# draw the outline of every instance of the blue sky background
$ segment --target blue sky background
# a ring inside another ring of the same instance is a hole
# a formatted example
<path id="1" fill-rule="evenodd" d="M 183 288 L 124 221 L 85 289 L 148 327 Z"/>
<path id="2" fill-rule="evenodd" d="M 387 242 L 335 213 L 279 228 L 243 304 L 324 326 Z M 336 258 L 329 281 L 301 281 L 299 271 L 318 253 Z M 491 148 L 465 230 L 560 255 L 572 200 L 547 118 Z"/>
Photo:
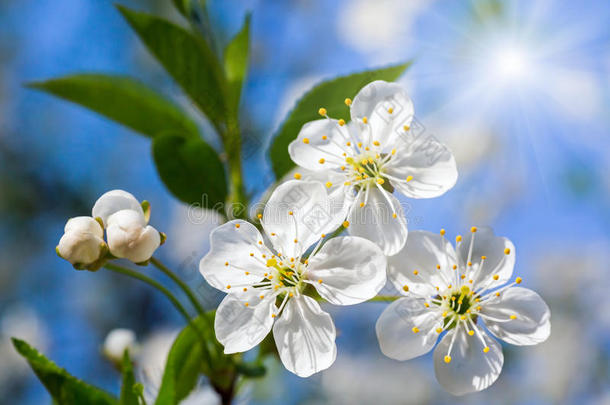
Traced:
<path id="1" fill-rule="evenodd" d="M 372 374 L 387 377 L 380 381 L 376 398 L 419 403 L 484 403 L 501 398 L 504 403 L 610 402 L 610 297 L 605 290 L 609 282 L 610 170 L 610 3 L 603 1 L 486 1 L 443 2 L 438 0 L 394 1 L 210 1 L 210 15 L 220 43 L 224 43 L 239 29 L 246 11 L 253 12 L 251 66 L 243 102 L 243 122 L 260 144 L 247 158 L 245 178 L 249 190 L 259 197 L 273 182 L 265 148 L 275 129 L 300 95 L 320 79 L 413 59 L 414 64 L 401 81 L 414 100 L 416 115 L 428 132 L 449 145 L 456 155 L 461 176 L 456 187 L 440 199 L 404 201 L 411 229 L 445 230 L 453 236 L 475 225 L 489 225 L 512 240 L 517 249 L 516 273 L 525 278 L 525 285 L 538 290 L 551 306 L 553 333 L 549 341 L 535 348 L 507 348 L 503 375 L 488 391 L 456 400 L 444 393 L 435 381 L 430 355 L 405 364 L 384 359 L 377 346 L 373 325 L 384 305 L 377 303 L 331 310 L 340 331 L 338 361 L 332 369 L 305 381 L 278 369 L 259 388 L 247 390 L 243 397 L 258 403 L 324 403 L 360 393 L 353 381 L 368 379 L 357 371 L 370 369 Z M 70 0 L 0 0 L 0 320 L 0 392 L 13 403 L 38 404 L 49 401 L 43 388 L 12 352 L 7 337 L 20 334 L 40 346 L 49 357 L 79 377 L 116 392 L 120 378 L 99 352 L 106 333 L 116 327 L 132 328 L 143 341 L 160 329 L 179 328 L 182 322 L 158 293 L 106 272 L 76 272 L 53 252 L 68 217 L 87 215 L 96 198 L 108 189 L 121 188 L 153 203 L 152 225 L 168 233 L 169 241 L 158 253 L 195 287 L 207 292 L 194 268 L 206 250 L 210 224 L 189 225 L 186 210 L 164 188 L 151 161 L 149 140 L 81 108 L 22 87 L 29 81 L 88 71 L 129 74 L 164 92 L 194 114 L 195 110 L 138 41 L 111 2 Z M 167 1 L 124 1 L 120 3 L 181 21 Z M 219 298 L 210 292 L 204 303 L 210 307 Z M 214 134 L 203 134 L 216 145 Z M 365 402 L 365 393 L 354 398 Z"/>

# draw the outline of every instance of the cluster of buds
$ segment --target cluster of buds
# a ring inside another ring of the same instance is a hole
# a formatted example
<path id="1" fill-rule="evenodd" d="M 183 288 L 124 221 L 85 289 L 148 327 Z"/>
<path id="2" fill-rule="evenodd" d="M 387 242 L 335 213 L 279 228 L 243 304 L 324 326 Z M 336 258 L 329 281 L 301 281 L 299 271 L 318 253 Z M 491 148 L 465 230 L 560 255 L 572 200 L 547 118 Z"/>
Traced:
<path id="1" fill-rule="evenodd" d="M 131 194 L 122 190 L 112 190 L 102 195 L 96 202 L 92 210 L 92 217 L 82 216 L 69 219 L 64 229 L 64 233 L 56 249 L 58 255 L 71 263 L 75 269 L 85 269 L 94 271 L 102 267 L 108 259 L 125 258 L 137 264 L 146 264 L 154 252 L 165 240 L 165 235 L 148 224 L 150 216 L 150 204 L 146 201 L 140 202 Z M 104 230 L 106 234 L 106 242 L 104 238 Z"/>

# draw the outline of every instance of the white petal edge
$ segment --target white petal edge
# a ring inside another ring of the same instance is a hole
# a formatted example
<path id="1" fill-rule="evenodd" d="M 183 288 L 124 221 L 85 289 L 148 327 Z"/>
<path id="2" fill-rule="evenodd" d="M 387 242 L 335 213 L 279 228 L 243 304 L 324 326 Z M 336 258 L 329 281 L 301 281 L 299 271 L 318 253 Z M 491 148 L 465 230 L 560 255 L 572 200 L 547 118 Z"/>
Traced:
<path id="1" fill-rule="evenodd" d="M 89 233 L 99 238 L 103 238 L 103 229 L 99 222 L 97 222 L 94 218 L 86 216 L 77 216 L 79 217 L 70 218 L 67 222 L 64 228 L 64 233 L 79 232 L 84 232 Z"/>
<path id="2" fill-rule="evenodd" d="M 501 346 L 492 338 L 479 328 L 486 344 L 490 349 L 486 354 L 483 350 L 485 346 L 477 336 L 469 336 L 464 327 L 459 326 L 445 335 L 434 351 L 434 367 L 437 380 L 445 390 L 454 395 L 459 396 L 485 389 L 492 385 L 500 375 L 504 360 Z M 451 361 L 447 364 L 444 359 L 448 352 L 449 346 L 454 334 L 457 334 L 451 353 Z"/>
<path id="3" fill-rule="evenodd" d="M 437 328 L 441 326 L 443 321 L 440 312 L 425 307 L 423 299 L 406 297 L 399 299 L 388 306 L 382 313 L 378 319 L 375 327 L 380 349 L 384 355 L 396 360 L 403 361 L 415 358 L 428 353 L 434 346 L 438 338 Z M 417 332 L 412 329 L 417 327 Z"/>
<path id="4" fill-rule="evenodd" d="M 403 291 L 406 285 L 409 290 L 422 295 L 431 296 L 437 294 L 435 287 L 437 286 L 443 289 L 455 279 L 453 265 L 457 264 L 456 254 L 452 245 L 445 237 L 435 233 L 417 230 L 411 231 L 403 249 L 395 255 L 388 258 L 388 277 L 398 291 Z"/>
<path id="5" fill-rule="evenodd" d="M 352 122 L 362 122 L 363 117 L 367 117 L 368 124 L 360 124 L 361 128 L 368 125 L 371 138 L 381 143 L 381 147 L 386 150 L 392 149 L 398 138 L 405 135 L 404 126 L 410 126 L 414 116 L 414 110 L 412 101 L 401 85 L 378 80 L 370 83 L 361 89 L 352 102 L 350 111 Z"/>
<path id="6" fill-rule="evenodd" d="M 335 327 L 330 315 L 322 310 L 317 302 L 312 298 L 302 295 L 289 300 L 273 328 L 273 334 L 281 361 L 288 370 L 300 377 L 308 377 L 331 366 L 335 360 L 337 354 L 335 341 L 336 335 Z"/>
<path id="7" fill-rule="evenodd" d="M 380 189 L 372 185 L 369 190 L 368 201 L 366 199 L 365 192 L 361 192 L 354 201 L 351 211 L 347 219 L 349 223 L 348 231 L 350 235 L 362 237 L 371 241 L 379 246 L 388 257 L 399 252 L 405 244 L 408 232 L 403 210 L 401 205 L 397 198 L 388 192 L 379 190 Z M 362 208 L 360 204 L 366 201 L 366 203 Z M 396 218 L 392 215 L 396 212 Z"/>
<path id="8" fill-rule="evenodd" d="M 457 244 L 456 251 L 462 269 L 468 269 L 467 278 L 473 280 L 473 286 L 477 289 L 491 289 L 503 285 L 511 278 L 515 262 L 515 247 L 511 241 L 504 237 L 496 236 L 490 227 L 478 227 L 475 233 L 471 232 L 463 237 L 462 241 Z M 468 266 L 470 247 L 473 236 L 474 240 L 470 257 L 473 266 Z M 499 276 L 497 280 L 493 278 L 495 275 Z M 483 256 L 487 257 L 483 262 L 482 258 Z M 480 268 L 482 262 L 483 264 L 482 271 Z"/>
<path id="9" fill-rule="evenodd" d="M 336 168 L 344 164 L 345 158 L 342 154 L 350 151 L 350 147 L 344 146 L 350 139 L 349 134 L 346 128 L 339 125 L 337 120 L 331 119 L 322 119 L 320 120 L 310 121 L 303 126 L 296 139 L 289 144 L 288 149 L 289 154 L 292 160 L 298 165 L 314 171 L 326 170 Z"/>
<path id="10" fill-rule="evenodd" d="M 322 234 L 330 233 L 338 227 L 342 220 L 334 211 L 329 197 L 325 188 L 321 183 L 296 180 L 291 180 L 282 184 L 275 189 L 265 207 L 261 223 L 266 233 L 276 250 L 284 256 L 297 258 L 308 249 L 311 245 L 319 240 Z"/>
<path id="11" fill-rule="evenodd" d="M 92 218 L 101 218 L 104 224 L 107 225 L 107 220 L 109 216 L 121 210 L 129 209 L 138 212 L 144 217 L 144 214 L 141 206 L 137 199 L 129 192 L 123 190 L 115 189 L 107 192 L 100 196 L 93 206 L 92 213 Z"/>
<path id="12" fill-rule="evenodd" d="M 501 322 L 485 319 L 485 324 L 492 334 L 508 343 L 516 345 L 534 345 L 545 341 L 549 336 L 551 331 L 550 316 L 550 309 L 543 299 L 535 292 L 529 289 L 520 287 L 512 287 L 501 293 L 500 297 L 494 298 L 483 306 L 482 314 L 498 319 L 510 319 L 510 315 L 516 315 L 516 319 Z"/>
<path id="13" fill-rule="evenodd" d="M 232 289 L 227 286 L 233 286 L 252 283 L 262 280 L 266 271 L 266 261 L 272 254 L 265 245 L 261 233 L 251 224 L 242 220 L 233 220 L 219 226 L 210 233 L 210 250 L 207 255 L 202 258 L 199 265 L 200 272 L 207 282 L 213 287 L 227 292 Z M 261 257 L 264 253 L 266 258 Z"/>
<path id="14" fill-rule="evenodd" d="M 346 236 L 334 238 L 328 241 L 314 256 L 309 258 L 309 264 L 307 268 L 307 277 L 311 279 L 313 285 L 321 296 L 331 303 L 337 305 L 353 305 L 373 298 L 384 286 L 386 282 L 386 268 L 387 262 L 383 253 L 377 245 L 370 241 L 359 237 Z"/>
<path id="15" fill-rule="evenodd" d="M 396 149 L 395 156 L 383 167 L 386 173 L 395 178 L 390 180 L 391 184 L 401 193 L 412 198 L 430 198 L 437 197 L 445 193 L 456 184 L 458 177 L 457 165 L 454 156 L 448 148 L 434 137 L 429 137 L 414 144 L 409 144 L 403 139 L 395 143 Z"/>
<path id="16" fill-rule="evenodd" d="M 253 289 L 245 293 L 229 294 L 223 299 L 216 312 L 215 323 L 214 327 L 218 341 L 224 346 L 224 352 L 228 354 L 248 351 L 257 345 L 265 338 L 272 328 L 274 320 L 272 316 L 276 308 L 275 303 L 275 294 L 270 294 L 262 299 L 259 298 L 260 292 Z"/>

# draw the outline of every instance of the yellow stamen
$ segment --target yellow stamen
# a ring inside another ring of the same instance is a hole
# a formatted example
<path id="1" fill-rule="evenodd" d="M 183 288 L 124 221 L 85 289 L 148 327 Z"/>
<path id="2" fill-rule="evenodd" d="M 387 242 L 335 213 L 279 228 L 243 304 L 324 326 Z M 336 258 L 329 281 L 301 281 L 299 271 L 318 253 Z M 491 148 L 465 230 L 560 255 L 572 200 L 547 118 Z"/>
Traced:
<path id="1" fill-rule="evenodd" d="M 345 120 L 343 119 L 339 119 L 338 123 L 340 126 L 344 126 L 345 124 Z"/>
<path id="2" fill-rule="evenodd" d="M 318 113 L 322 116 L 326 116 L 327 114 L 327 110 L 324 108 L 319 108 Z"/>
<path id="3" fill-rule="evenodd" d="M 345 98 L 344 102 L 347 106 L 351 106 L 352 102 L 353 101 L 349 98 Z"/>
<path id="4" fill-rule="evenodd" d="M 298 180 L 301 179 L 302 175 L 299 173 L 295 173 L 294 176 L 294 178 Z"/>

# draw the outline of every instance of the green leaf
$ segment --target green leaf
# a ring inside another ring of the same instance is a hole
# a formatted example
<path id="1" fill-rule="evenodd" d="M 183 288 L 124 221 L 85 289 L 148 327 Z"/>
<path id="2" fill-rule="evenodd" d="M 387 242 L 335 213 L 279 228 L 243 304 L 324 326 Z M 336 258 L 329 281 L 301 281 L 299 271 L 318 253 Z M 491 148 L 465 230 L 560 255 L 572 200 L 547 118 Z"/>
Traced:
<path id="1" fill-rule="evenodd" d="M 88 384 L 72 376 L 65 370 L 59 367 L 24 341 L 19 339 L 13 338 L 13 344 L 18 352 L 27 360 L 33 370 L 56 402 L 63 405 L 78 405 L 82 404 L 97 405 L 118 405 L 117 399 L 110 394 L 98 388 Z"/>
<path id="2" fill-rule="evenodd" d="M 211 329 L 214 317 L 213 311 L 206 314 L 207 319 L 199 316 L 183 329 L 174 342 L 168 356 L 161 385 L 155 404 L 160 405 L 170 405 L 177 404 L 190 393 L 197 383 L 202 367 L 207 360 L 203 348 L 202 333 L 208 343 L 208 350 L 213 349 L 213 353 L 222 353 L 222 349 L 217 342 Z"/>
<path id="3" fill-rule="evenodd" d="M 280 127 L 272 143 L 270 150 L 270 156 L 272 167 L 277 179 L 282 178 L 294 165 L 288 153 L 288 146 L 297 136 L 302 126 L 306 123 L 320 118 L 318 111 L 320 107 L 326 108 L 329 116 L 348 119 L 349 111 L 344 103 L 345 97 L 353 97 L 362 87 L 371 82 L 377 80 L 393 81 L 400 77 L 412 62 L 407 63 L 380 69 L 366 71 L 336 78 L 332 80 L 323 82 L 314 87 L 301 98 Z"/>
<path id="4" fill-rule="evenodd" d="M 183 16 L 188 18 L 189 17 L 190 9 L 190 0 L 172 0 L 172 2 L 174 6 Z"/>
<path id="5" fill-rule="evenodd" d="M 251 17 L 249 13 L 245 19 L 244 25 L 227 46 L 224 55 L 224 67 L 227 80 L 229 104 L 237 116 L 240 98 L 243 85 L 248 69 L 248 63 L 250 35 L 250 25 Z"/>
<path id="6" fill-rule="evenodd" d="M 123 6 L 117 6 L 121 13 L 149 50 L 208 118 L 218 127 L 225 119 L 224 84 L 224 76 L 220 65 L 215 55 L 206 42 L 185 29 L 166 20 L 149 14 L 133 11 Z"/>
<path id="7" fill-rule="evenodd" d="M 136 383 L 134 374 L 133 370 L 133 366 L 130 358 L 128 350 L 125 350 L 123 357 L 122 365 L 121 369 L 122 373 L 122 383 L 119 403 L 122 405 L 139 405 L 138 397 L 134 388 Z"/>
<path id="8" fill-rule="evenodd" d="M 201 204 L 202 208 L 218 209 L 222 208 L 221 204 L 225 202 L 227 195 L 227 185 L 224 167 L 215 150 L 200 138 L 191 138 L 187 139 L 178 135 L 164 135 L 153 138 L 152 151 L 159 175 L 162 180 L 172 194 L 182 201 L 189 204 Z"/>
<path id="9" fill-rule="evenodd" d="M 254 378 L 259 378 L 265 376 L 266 372 L 266 368 L 262 362 L 251 362 L 247 363 L 243 362 L 236 365 L 237 371 L 241 374 L 247 377 Z"/>
<path id="10" fill-rule="evenodd" d="M 98 74 L 79 74 L 53 79 L 47 81 L 28 83 L 28 87 L 44 91 L 69 101 L 79 104 L 104 116 L 120 123 L 142 134 L 153 137 L 158 134 L 176 131 L 191 135 L 198 133 L 196 125 L 181 109 L 158 93 L 147 86 L 129 77 Z"/>

